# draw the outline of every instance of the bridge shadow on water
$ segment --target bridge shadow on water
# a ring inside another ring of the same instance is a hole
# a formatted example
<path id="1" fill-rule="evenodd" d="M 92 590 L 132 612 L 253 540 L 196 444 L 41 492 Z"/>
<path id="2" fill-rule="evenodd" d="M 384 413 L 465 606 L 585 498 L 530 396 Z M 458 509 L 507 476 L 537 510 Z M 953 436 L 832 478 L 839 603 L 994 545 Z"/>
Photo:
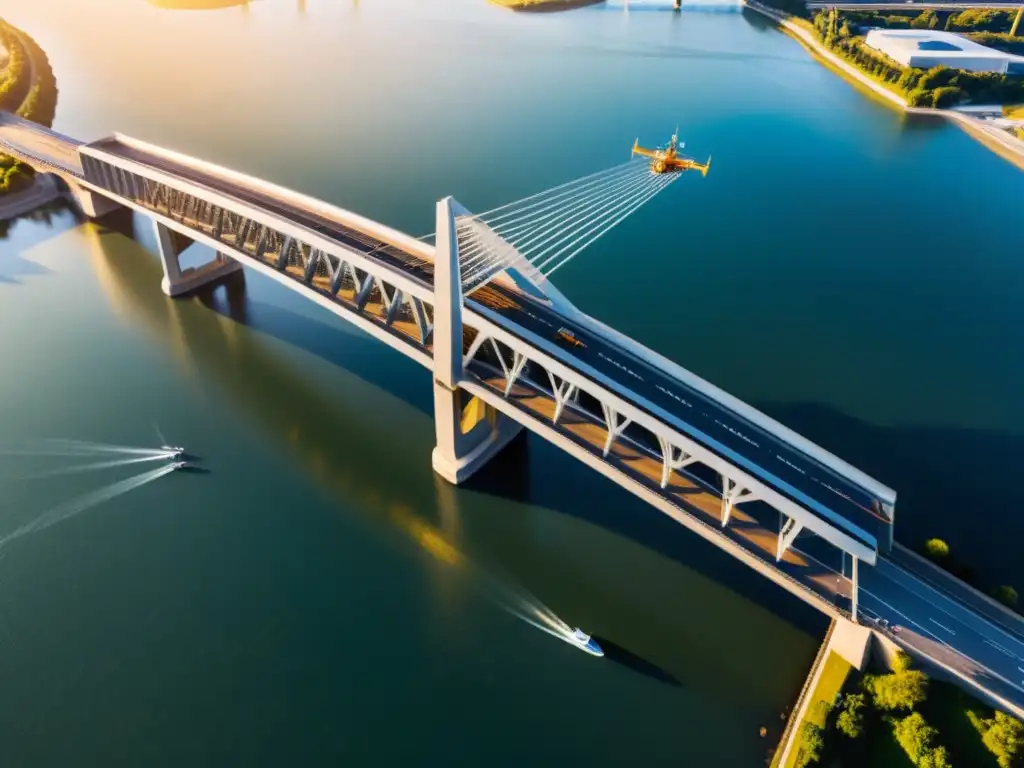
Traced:
<path id="1" fill-rule="evenodd" d="M 679 563 L 699 574 L 740 594 L 810 633 L 823 634 L 827 621 L 824 615 L 670 518 L 656 510 L 611 481 L 596 475 L 592 469 L 564 454 L 557 448 L 524 432 L 462 486 L 466 489 L 526 505 L 537 506 L 586 521 Z"/>

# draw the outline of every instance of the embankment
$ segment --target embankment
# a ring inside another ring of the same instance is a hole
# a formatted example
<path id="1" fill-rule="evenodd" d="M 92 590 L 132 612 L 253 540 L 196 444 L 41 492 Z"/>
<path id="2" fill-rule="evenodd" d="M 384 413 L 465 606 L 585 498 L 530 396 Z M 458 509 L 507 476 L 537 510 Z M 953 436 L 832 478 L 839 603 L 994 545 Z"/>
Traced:
<path id="1" fill-rule="evenodd" d="M 910 107 L 904 98 L 868 76 L 853 65 L 840 58 L 823 46 L 812 32 L 790 19 L 787 14 L 765 6 L 755 0 L 745 0 L 745 6 L 775 21 L 781 29 L 807 48 L 812 55 L 838 74 L 906 113 L 938 116 L 956 123 L 967 133 L 1011 163 L 1024 171 L 1024 142 L 988 124 L 982 120 L 951 109 Z"/>

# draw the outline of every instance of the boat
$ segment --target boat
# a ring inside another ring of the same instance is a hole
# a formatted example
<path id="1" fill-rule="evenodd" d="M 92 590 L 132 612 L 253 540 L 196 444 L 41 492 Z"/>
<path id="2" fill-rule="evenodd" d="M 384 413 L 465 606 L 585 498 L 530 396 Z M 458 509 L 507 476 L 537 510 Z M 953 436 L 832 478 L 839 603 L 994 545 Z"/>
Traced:
<path id="1" fill-rule="evenodd" d="M 171 465 L 172 470 L 178 470 L 185 469 L 189 467 L 188 461 L 177 461 Z"/>
<path id="2" fill-rule="evenodd" d="M 177 458 L 183 455 L 186 450 L 182 447 L 166 445 L 162 445 L 160 450 L 167 452 L 171 454 L 171 458 Z"/>
<path id="3" fill-rule="evenodd" d="M 604 651 L 596 641 L 589 635 L 585 633 L 579 628 L 575 628 L 573 633 L 570 637 L 570 641 L 588 653 L 595 656 L 600 657 L 604 657 Z"/>

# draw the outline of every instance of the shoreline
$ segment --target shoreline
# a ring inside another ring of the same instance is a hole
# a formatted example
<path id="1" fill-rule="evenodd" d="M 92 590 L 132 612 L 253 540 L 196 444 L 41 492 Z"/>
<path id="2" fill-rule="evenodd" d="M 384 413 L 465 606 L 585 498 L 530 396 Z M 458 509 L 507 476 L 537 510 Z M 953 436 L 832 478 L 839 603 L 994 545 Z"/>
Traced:
<path id="1" fill-rule="evenodd" d="M 843 60 L 824 47 L 810 32 L 790 20 L 786 14 L 764 6 L 755 0 L 744 0 L 744 6 L 759 13 L 776 22 L 783 31 L 793 38 L 830 69 L 852 81 L 855 86 L 863 86 L 890 105 L 898 108 L 906 114 L 930 115 L 946 119 L 958 125 L 964 132 L 1019 169 L 1024 171 L 1024 142 L 1014 138 L 1009 134 L 987 125 L 984 121 L 955 110 L 907 106 L 905 99 L 868 77 L 854 66 Z"/>
<path id="2" fill-rule="evenodd" d="M 572 10 L 605 2 L 605 0 L 532 0 L 489 0 L 490 4 L 518 13 L 554 13 Z"/>
<path id="3" fill-rule="evenodd" d="M 8 221 L 28 214 L 40 207 L 62 197 L 63 193 L 56 179 L 50 173 L 36 173 L 28 187 L 17 192 L 0 196 L 0 221 Z"/>

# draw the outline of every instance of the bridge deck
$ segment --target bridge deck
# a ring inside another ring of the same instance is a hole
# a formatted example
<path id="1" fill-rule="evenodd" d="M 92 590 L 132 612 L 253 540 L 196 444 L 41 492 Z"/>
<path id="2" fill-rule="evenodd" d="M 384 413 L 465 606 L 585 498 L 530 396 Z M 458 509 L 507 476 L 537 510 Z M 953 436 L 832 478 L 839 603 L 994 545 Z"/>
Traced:
<path id="1" fill-rule="evenodd" d="M 747 419 L 603 337 L 585 334 L 586 348 L 565 351 L 565 360 L 582 375 L 599 383 L 602 377 L 622 391 L 641 395 L 637 405 L 654 417 L 672 422 L 708 449 L 746 470 L 831 525 L 844 529 L 869 545 L 879 524 L 888 524 L 871 511 L 873 496 L 856 484 L 835 473 L 789 443 L 751 424 Z M 132 146 L 113 136 L 88 146 L 135 164 L 159 171 L 299 225 L 378 260 L 429 286 L 433 280 L 433 264 L 420 256 L 387 243 L 289 199 L 246 186 L 233 179 Z M 486 305 L 510 324 L 549 342 L 559 327 L 571 322 L 551 307 L 535 301 L 509 287 L 493 283 L 483 292 L 477 292 L 465 302 L 469 310 Z"/>

